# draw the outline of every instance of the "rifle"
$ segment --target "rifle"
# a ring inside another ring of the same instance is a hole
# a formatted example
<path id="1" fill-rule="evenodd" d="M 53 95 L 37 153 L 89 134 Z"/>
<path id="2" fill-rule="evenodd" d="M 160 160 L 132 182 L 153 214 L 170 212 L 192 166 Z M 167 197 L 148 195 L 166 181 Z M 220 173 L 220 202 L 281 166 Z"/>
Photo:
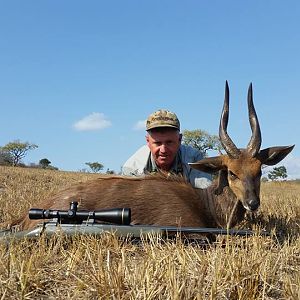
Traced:
<path id="1" fill-rule="evenodd" d="M 159 235 L 163 237 L 173 236 L 177 234 L 182 234 L 187 237 L 190 235 L 201 234 L 225 235 L 238 236 L 248 236 L 257 234 L 268 237 L 270 233 L 263 231 L 258 233 L 254 231 L 250 230 L 229 229 L 219 228 L 193 227 L 160 226 L 154 225 L 131 225 L 131 212 L 130 208 L 119 208 L 94 211 L 81 211 L 77 209 L 78 202 L 70 202 L 70 210 L 48 210 L 36 208 L 29 209 L 29 219 L 45 219 L 49 220 L 38 225 L 32 229 L 13 233 L 9 230 L 0 231 L 0 239 L 5 238 L 10 238 L 12 234 L 14 238 L 19 239 L 27 237 L 30 238 L 37 238 L 43 234 L 50 237 L 60 232 L 67 236 L 82 235 L 89 235 L 100 236 L 106 232 L 112 232 L 118 237 L 140 238 L 150 234 Z"/>

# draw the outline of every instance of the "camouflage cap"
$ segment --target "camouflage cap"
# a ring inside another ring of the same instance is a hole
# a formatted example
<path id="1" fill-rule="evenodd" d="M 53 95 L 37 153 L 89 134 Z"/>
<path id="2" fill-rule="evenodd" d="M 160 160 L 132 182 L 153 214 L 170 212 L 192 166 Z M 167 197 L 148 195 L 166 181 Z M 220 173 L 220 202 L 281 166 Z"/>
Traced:
<path id="1" fill-rule="evenodd" d="M 174 128 L 180 130 L 180 123 L 175 113 L 171 112 L 167 110 L 160 109 L 149 116 L 146 122 L 146 129 L 147 131 L 153 129 L 153 128 L 166 127 Z"/>

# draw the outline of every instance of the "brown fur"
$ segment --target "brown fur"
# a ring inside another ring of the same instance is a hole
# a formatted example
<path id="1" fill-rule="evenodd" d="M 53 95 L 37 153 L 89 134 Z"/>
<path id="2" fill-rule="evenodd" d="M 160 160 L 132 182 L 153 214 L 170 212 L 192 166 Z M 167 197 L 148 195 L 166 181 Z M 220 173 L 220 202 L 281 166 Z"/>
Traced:
<path id="1" fill-rule="evenodd" d="M 68 209 L 70 201 L 78 201 L 79 205 L 78 209 L 87 210 L 97 210 L 109 208 L 126 207 L 131 208 L 132 216 L 132 224 L 147 224 L 173 226 L 190 226 L 194 227 L 217 226 L 224 226 L 236 201 L 226 201 L 219 195 L 214 196 L 215 185 L 207 189 L 195 189 L 183 179 L 179 177 L 168 178 L 159 175 L 142 178 L 122 177 L 103 177 L 83 183 L 76 184 L 53 195 L 43 201 L 39 204 L 39 208 L 50 209 Z M 33 228 L 41 220 L 31 220 L 25 215 L 19 223 L 22 229 L 26 229 Z M 235 217 L 234 222 L 240 221 L 244 213 L 244 209 L 238 212 L 240 215 Z M 229 210 L 229 213 L 223 210 Z"/>

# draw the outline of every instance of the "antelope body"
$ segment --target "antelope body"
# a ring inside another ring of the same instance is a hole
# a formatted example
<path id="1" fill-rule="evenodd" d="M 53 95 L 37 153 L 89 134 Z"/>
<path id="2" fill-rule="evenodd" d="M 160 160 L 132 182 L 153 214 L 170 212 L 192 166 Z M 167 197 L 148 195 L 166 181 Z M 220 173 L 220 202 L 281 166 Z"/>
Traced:
<path id="1" fill-rule="evenodd" d="M 294 146 L 282 146 L 267 148 L 260 151 L 261 141 L 261 134 L 257 116 L 254 108 L 251 83 L 248 92 L 248 105 L 249 117 L 252 133 L 250 141 L 246 149 L 238 149 L 227 134 L 227 128 L 229 112 L 229 91 L 228 84 L 226 81 L 224 104 L 221 117 L 219 132 L 220 140 L 227 154 L 201 160 L 195 163 L 190 163 L 191 167 L 207 172 L 212 173 L 219 171 L 219 177 L 211 186 L 205 189 L 195 189 L 182 178 L 175 176 L 168 177 L 161 174 L 142 177 L 124 177 L 120 176 L 104 177 L 77 184 L 59 192 L 40 203 L 39 207 L 47 209 L 68 209 L 71 201 L 79 201 L 79 209 L 96 210 L 108 208 L 125 207 L 131 208 L 132 216 L 132 224 L 150 224 L 154 225 L 204 227 L 218 227 L 233 226 L 243 220 L 246 210 L 253 211 L 257 210 L 260 204 L 260 184 L 262 164 L 273 165 L 279 162 L 291 152 Z M 28 229 L 34 227 L 38 221 L 29 220 L 27 216 L 21 220 L 20 224 L 23 229 Z"/>

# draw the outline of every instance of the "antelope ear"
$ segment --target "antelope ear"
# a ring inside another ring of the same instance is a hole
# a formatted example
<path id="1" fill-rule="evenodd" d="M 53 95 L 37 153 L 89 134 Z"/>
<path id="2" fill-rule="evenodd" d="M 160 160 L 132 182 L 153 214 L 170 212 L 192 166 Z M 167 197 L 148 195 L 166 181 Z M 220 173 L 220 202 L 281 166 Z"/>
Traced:
<path id="1" fill-rule="evenodd" d="M 295 145 L 291 145 L 293 146 L 280 146 L 272 147 L 261 150 L 258 154 L 258 159 L 263 163 L 261 164 L 270 165 L 274 165 L 276 164 L 285 158 L 293 149 Z"/>
<path id="2" fill-rule="evenodd" d="M 222 158 L 219 156 L 215 157 L 205 158 L 201 160 L 194 163 L 188 163 L 190 167 L 208 173 L 214 173 L 219 170 L 224 169 L 225 167 L 223 163 Z"/>

